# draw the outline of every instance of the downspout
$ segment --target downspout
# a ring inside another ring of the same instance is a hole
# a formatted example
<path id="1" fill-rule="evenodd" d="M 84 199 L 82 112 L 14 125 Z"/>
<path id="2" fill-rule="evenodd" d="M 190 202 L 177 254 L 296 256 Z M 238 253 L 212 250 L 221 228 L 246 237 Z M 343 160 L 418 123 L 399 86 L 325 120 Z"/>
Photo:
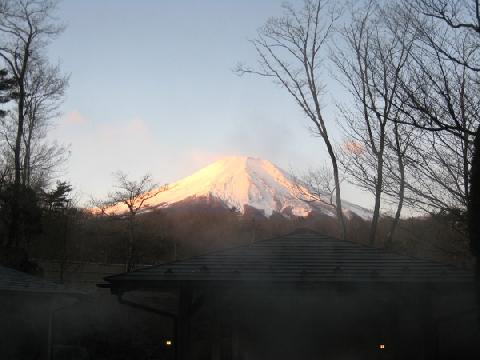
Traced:
<path id="1" fill-rule="evenodd" d="M 53 340 L 54 336 L 54 320 L 55 314 L 59 311 L 70 307 L 77 304 L 81 300 L 77 297 L 76 296 L 76 301 L 70 304 L 55 308 L 55 299 L 52 299 L 50 305 L 49 315 L 48 328 L 48 337 L 47 356 L 47 360 L 53 360 L 54 356 L 53 355 L 53 350 L 54 344 Z"/>

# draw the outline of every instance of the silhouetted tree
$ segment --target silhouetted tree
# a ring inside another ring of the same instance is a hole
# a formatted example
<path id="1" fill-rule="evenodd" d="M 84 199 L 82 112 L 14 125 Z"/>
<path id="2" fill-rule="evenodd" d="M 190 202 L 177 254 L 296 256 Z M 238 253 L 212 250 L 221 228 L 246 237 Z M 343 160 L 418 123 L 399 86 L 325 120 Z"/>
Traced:
<path id="1" fill-rule="evenodd" d="M 385 155 L 386 178 L 384 192 L 392 199 L 396 202 L 396 208 L 393 220 L 385 239 L 385 243 L 386 247 L 392 247 L 393 238 L 401 217 L 403 206 L 406 201 L 405 194 L 407 171 L 411 171 L 411 162 L 408 161 L 408 155 L 414 145 L 421 137 L 416 130 L 400 124 L 394 121 L 393 128 L 393 132 L 387 139 L 387 151 Z M 415 206 L 410 202 L 411 207 Z"/>
<path id="2" fill-rule="evenodd" d="M 0 5 L 0 57 L 14 80 L 14 91 L 16 104 L 15 139 L 12 145 L 14 161 L 14 180 L 12 210 L 12 215 L 9 232 L 9 239 L 8 246 L 19 243 L 19 225 L 24 222 L 20 215 L 19 208 L 21 186 L 22 152 L 24 136 L 27 99 L 29 94 L 28 81 L 28 74 L 34 64 L 41 62 L 44 56 L 42 53 L 49 41 L 62 32 L 64 26 L 57 24 L 53 16 L 58 0 L 3 0 Z"/>
<path id="3" fill-rule="evenodd" d="M 399 22 L 410 22 L 421 36 L 410 67 L 410 76 L 402 81 L 403 98 L 406 104 L 405 111 L 406 118 L 405 123 L 439 135 L 438 139 L 446 139 L 450 134 L 455 141 L 443 141 L 450 147 L 454 144 L 460 144 L 462 187 L 454 190 L 465 194 L 464 199 L 469 212 L 466 217 L 461 210 L 459 220 L 468 219 L 470 244 L 473 253 L 476 258 L 476 268 L 478 296 L 477 301 L 480 307 L 480 239 L 477 224 L 480 220 L 477 201 L 480 185 L 478 174 L 478 155 L 480 151 L 479 95 L 478 86 L 480 82 L 480 0 L 403 0 L 397 8 L 395 19 Z"/>
<path id="4" fill-rule="evenodd" d="M 301 176 L 301 182 L 308 188 L 309 192 L 315 196 L 316 200 L 323 201 L 326 196 L 328 205 L 335 206 L 335 201 L 336 183 L 331 168 L 326 164 L 324 164 L 318 168 L 314 169 L 309 169 L 306 173 Z M 345 179 L 340 178 L 340 184 Z M 314 200 L 312 199 L 306 199 L 309 200 Z"/>
<path id="5" fill-rule="evenodd" d="M 45 192 L 43 197 L 44 205 L 46 211 L 52 213 L 62 213 L 69 208 L 71 201 L 72 185 L 67 182 L 63 181 L 57 181 L 56 186 L 50 191 Z"/>
<path id="6" fill-rule="evenodd" d="M 0 69 L 0 105 L 5 104 L 12 100 L 12 89 L 14 85 L 14 79 L 10 78 L 6 69 Z M 7 165 L 7 161 L 2 156 L 0 165 L 0 190 L 7 183 L 9 176 L 9 169 Z M 3 128 L 4 120 L 5 116 L 7 115 L 7 111 L 0 107 L 0 122 Z M 3 138 L 0 142 L 0 150 L 3 154 L 5 140 Z"/>
<path id="7" fill-rule="evenodd" d="M 107 207 L 106 212 L 112 214 L 120 215 L 125 212 L 128 223 L 128 238 L 126 262 L 126 271 L 132 270 L 134 266 L 135 226 L 135 219 L 138 212 L 147 207 L 146 201 L 154 197 L 161 192 L 167 190 L 167 185 L 159 186 L 154 183 L 150 175 L 145 175 L 138 180 L 132 180 L 124 173 L 119 171 L 114 174 L 115 180 L 115 191 L 109 194 L 108 199 L 109 208 Z"/>
<path id="8" fill-rule="evenodd" d="M 253 68 L 240 64 L 237 67 L 236 71 L 239 75 L 252 74 L 271 79 L 280 85 L 290 94 L 313 125 L 312 130 L 323 140 L 330 158 L 335 182 L 335 205 L 337 217 L 341 230 L 341 236 L 345 238 L 345 218 L 342 210 L 341 197 L 340 178 L 337 160 L 337 156 L 328 131 L 327 124 L 321 105 L 322 92 L 324 88 L 321 83 L 320 74 L 322 68 L 322 53 L 332 32 L 334 23 L 338 19 L 338 15 L 331 6 L 333 3 L 326 0 L 305 0 L 299 10 L 288 4 L 283 4 L 284 16 L 269 19 L 265 25 L 259 30 L 257 38 L 250 41 L 258 56 L 259 68 Z"/>
<path id="9" fill-rule="evenodd" d="M 480 257 L 480 184 L 480 136 L 477 135 L 475 139 L 475 151 L 473 155 L 472 163 L 471 167 L 470 186 L 471 187 L 470 192 L 468 214 L 470 236 L 472 253 L 477 257 L 477 262 Z M 477 266 L 477 277 L 480 277 L 480 266 Z M 480 129 L 476 131 L 480 131 Z"/>
<path id="10" fill-rule="evenodd" d="M 479 108 L 479 98 L 478 85 L 480 81 L 480 0 L 463 1 L 431 0 L 404 0 L 397 10 L 396 20 L 400 22 L 410 22 L 415 28 L 420 37 L 410 68 L 410 77 L 402 82 L 403 97 L 407 105 L 405 109 L 406 118 L 404 122 L 411 125 L 436 134 L 450 148 L 458 145 L 461 168 L 461 187 L 457 189 L 463 194 L 463 206 L 471 204 L 470 193 L 480 186 L 475 180 L 469 180 L 469 174 L 475 174 L 468 169 L 472 164 L 473 154 L 479 151 L 475 146 L 479 143 L 478 139 L 480 126 L 478 116 Z M 469 231 L 473 250 L 478 248 L 479 239 L 475 229 Z M 449 135 L 455 141 L 447 141 Z"/>
<path id="11" fill-rule="evenodd" d="M 8 240 L 2 244 L 6 246 L 5 252 L 8 264 L 21 270 L 30 271 L 31 262 L 29 262 L 28 249 L 34 237 L 40 234 L 42 230 L 42 212 L 36 192 L 27 187 L 22 187 L 18 193 L 15 193 L 14 184 L 7 184 L 0 190 L 0 219 L 3 238 Z M 21 228 L 22 233 L 17 237 L 17 241 L 13 243 L 9 242 L 8 233 L 14 216 L 21 216 L 24 224 Z M 12 203 L 16 203 L 16 213 L 11 210 L 15 208 Z M 20 244 L 20 239 L 24 239 L 24 243 Z M 11 247 L 17 248 L 13 251 Z"/>
<path id="12" fill-rule="evenodd" d="M 26 84 L 28 91 L 25 101 L 25 129 L 23 135 L 22 184 L 29 186 L 38 187 L 46 185 L 52 176 L 54 171 L 66 158 L 67 149 L 55 143 L 48 143 L 45 139 L 48 133 L 51 119 L 58 115 L 58 108 L 63 99 L 68 82 L 68 77 L 61 74 L 58 66 L 52 66 L 42 59 L 40 59 L 31 65 L 27 73 Z"/>
<path id="13" fill-rule="evenodd" d="M 52 254 L 54 259 L 59 262 L 59 268 L 60 282 L 64 282 L 64 274 L 69 261 L 73 255 L 71 249 L 71 233 L 75 224 L 77 215 L 79 214 L 73 203 L 72 192 L 72 185 L 64 181 L 57 181 L 55 186 L 52 190 L 44 192 L 42 197 L 43 203 L 44 218 L 46 237 L 44 241 L 49 244 L 41 244 L 47 248 L 47 253 Z"/>
<path id="14" fill-rule="evenodd" d="M 333 61 L 340 73 L 339 79 L 353 97 L 353 105 L 341 107 L 344 120 L 343 127 L 347 136 L 347 146 L 343 157 L 346 171 L 356 184 L 373 194 L 375 201 L 370 230 L 370 244 L 373 244 L 376 238 L 377 228 L 380 217 L 381 203 L 385 188 L 385 164 L 388 148 L 388 136 L 394 129 L 392 120 L 400 115 L 399 109 L 394 106 L 399 88 L 400 77 L 404 70 L 414 40 L 409 23 L 404 23 L 393 26 L 383 14 L 385 10 L 379 2 L 372 0 L 363 8 L 352 9 L 351 20 L 340 32 L 344 41 L 332 54 Z M 398 127 L 396 127 L 398 141 L 400 134 Z"/>

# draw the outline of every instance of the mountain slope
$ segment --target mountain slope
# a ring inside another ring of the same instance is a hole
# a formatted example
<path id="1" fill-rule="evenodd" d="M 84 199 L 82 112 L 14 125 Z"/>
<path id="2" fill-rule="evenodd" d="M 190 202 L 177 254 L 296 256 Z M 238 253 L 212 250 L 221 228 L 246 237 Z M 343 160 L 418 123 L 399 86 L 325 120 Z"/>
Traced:
<path id="1" fill-rule="evenodd" d="M 304 187 L 296 183 L 291 176 L 268 161 L 258 158 L 234 156 L 221 159 L 201 169 L 193 174 L 170 185 L 167 190 L 158 194 L 145 203 L 150 208 L 167 207 L 190 199 L 207 198 L 214 198 L 222 202 L 228 207 L 233 207 L 243 213 L 246 205 L 264 211 L 265 215 L 270 216 L 274 212 L 289 212 L 297 216 L 305 216 L 313 210 L 329 215 L 334 216 L 336 212 L 332 205 L 318 201 L 309 204 L 301 199 L 309 198 L 309 191 Z M 351 211 L 363 217 L 368 217 L 368 211 L 353 204 L 345 203 L 344 207 L 347 213 Z M 110 210 L 116 213 L 127 210 L 122 204 L 118 204 Z M 327 193 L 324 198 L 328 199 Z"/>

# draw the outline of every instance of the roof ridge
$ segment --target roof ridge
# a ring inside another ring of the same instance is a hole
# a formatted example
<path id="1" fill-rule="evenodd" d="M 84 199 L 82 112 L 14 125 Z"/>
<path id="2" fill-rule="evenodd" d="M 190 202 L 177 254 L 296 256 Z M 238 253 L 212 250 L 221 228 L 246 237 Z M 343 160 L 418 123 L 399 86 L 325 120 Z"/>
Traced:
<path id="1" fill-rule="evenodd" d="M 292 261 L 299 266 L 301 261 L 315 261 L 316 266 L 321 267 L 328 273 L 331 269 L 324 262 L 330 258 L 347 260 L 359 256 L 363 261 L 362 267 L 372 264 L 372 271 L 377 271 L 374 262 L 379 259 L 385 260 L 386 272 L 403 264 L 403 269 L 418 271 L 420 267 L 426 267 L 437 272 L 452 271 L 457 276 L 464 276 L 472 272 L 467 269 L 435 261 L 402 254 L 382 248 L 347 240 L 343 240 L 308 229 L 300 229 L 281 236 L 276 236 L 250 243 L 210 251 L 183 259 L 180 259 L 136 270 L 132 272 L 113 275 L 103 278 L 109 282 L 119 280 L 133 274 L 140 275 L 158 272 L 171 274 L 182 268 L 188 269 L 195 263 L 214 264 L 218 262 L 223 263 L 222 255 L 226 258 L 233 257 L 232 263 L 228 262 L 227 268 L 243 267 L 238 261 L 243 263 L 249 258 L 254 259 L 265 255 L 265 249 L 271 248 L 271 255 L 279 256 L 284 259 L 292 254 Z M 292 252 L 295 247 L 290 247 L 289 244 L 295 244 L 296 240 L 303 249 L 296 255 Z M 343 251 L 336 251 L 335 243 L 346 245 Z M 183 276 L 196 276 L 199 274 L 187 272 Z M 322 251 L 322 247 L 317 245 L 324 243 L 327 251 Z M 275 241 L 279 242 L 278 246 L 268 244 Z M 362 277 L 363 272 L 357 275 Z M 201 268 L 208 266 L 204 264 Z M 235 251 L 239 249 L 244 251 Z"/>
<path id="2" fill-rule="evenodd" d="M 202 257 L 217 253 L 233 250 L 244 247 L 250 247 L 258 243 L 263 242 L 269 241 L 281 238 L 288 236 L 289 235 L 283 235 L 260 240 L 247 244 L 242 244 L 235 246 L 225 248 L 221 249 L 217 249 L 209 251 L 189 257 L 182 259 L 178 259 L 160 264 L 145 267 L 128 272 L 124 272 L 117 274 L 108 276 L 103 279 L 106 280 L 109 278 L 125 274 L 144 271 L 157 268 L 164 267 L 188 260 L 193 260 Z"/>
<path id="3" fill-rule="evenodd" d="M 467 268 L 441 262 L 437 260 L 430 258 L 424 258 L 408 254 L 404 254 L 399 252 L 395 250 L 387 249 L 383 247 L 378 247 L 346 239 L 340 239 L 336 237 L 319 233 L 319 232 L 312 230 L 311 231 L 312 234 L 316 234 L 324 237 L 328 237 L 339 242 L 342 242 L 352 244 L 361 248 L 374 249 L 379 251 L 385 254 L 395 255 L 401 257 L 417 260 L 434 264 L 442 266 L 446 266 L 460 270 L 467 271 L 471 270 Z M 284 236 L 295 235 L 298 231 L 296 230 Z M 301 231 L 306 230 L 311 230 L 307 228 L 297 229 Z M 302 235 L 302 232 L 298 233 Z"/>

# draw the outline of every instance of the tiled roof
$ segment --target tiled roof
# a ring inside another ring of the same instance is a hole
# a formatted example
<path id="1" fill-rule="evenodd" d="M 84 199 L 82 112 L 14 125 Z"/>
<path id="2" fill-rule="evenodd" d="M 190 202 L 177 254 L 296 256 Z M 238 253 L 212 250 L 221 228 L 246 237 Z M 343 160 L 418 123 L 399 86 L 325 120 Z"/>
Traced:
<path id="1" fill-rule="evenodd" d="M 74 291 L 66 288 L 65 286 L 36 277 L 30 275 L 13 269 L 2 266 L 0 266 L 0 292 L 4 291 L 15 292 L 28 292 L 50 294 L 56 293 L 57 294 L 81 294 L 80 292 Z"/>
<path id="2" fill-rule="evenodd" d="M 253 243 L 249 245 L 228 249 L 122 274 L 106 277 L 105 280 L 115 285 L 126 282 L 132 284 L 137 282 L 152 285 L 174 281 L 225 281 L 234 282 L 239 281 L 256 282 L 260 281 L 277 282 L 443 282 L 470 282 L 474 280 L 473 272 L 456 268 L 448 265 L 402 255 L 348 241 L 344 241 L 310 232 L 302 232 Z"/>

